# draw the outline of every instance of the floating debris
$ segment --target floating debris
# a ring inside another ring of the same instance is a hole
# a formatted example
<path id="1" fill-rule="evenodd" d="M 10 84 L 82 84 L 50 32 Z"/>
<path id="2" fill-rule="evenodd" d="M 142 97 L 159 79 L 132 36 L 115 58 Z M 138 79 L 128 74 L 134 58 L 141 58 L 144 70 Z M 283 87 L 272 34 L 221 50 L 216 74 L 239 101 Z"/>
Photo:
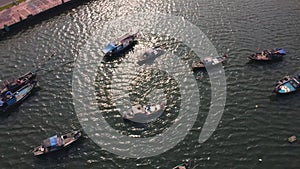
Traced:
<path id="1" fill-rule="evenodd" d="M 288 138 L 288 141 L 291 143 L 293 143 L 297 141 L 297 137 L 296 136 L 292 136 Z"/>

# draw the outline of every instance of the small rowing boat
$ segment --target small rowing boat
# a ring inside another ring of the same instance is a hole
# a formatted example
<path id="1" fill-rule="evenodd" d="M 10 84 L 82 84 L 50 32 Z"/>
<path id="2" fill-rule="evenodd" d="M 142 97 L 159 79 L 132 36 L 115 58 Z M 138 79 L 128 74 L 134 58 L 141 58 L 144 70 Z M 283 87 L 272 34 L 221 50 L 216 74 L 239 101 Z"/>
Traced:
<path id="1" fill-rule="evenodd" d="M 140 65 L 146 64 L 151 65 L 155 60 L 155 59 L 164 54 L 165 54 L 165 51 L 160 48 L 149 48 L 144 51 L 146 52 L 144 52 L 138 57 L 138 61 L 137 64 Z"/>
<path id="2" fill-rule="evenodd" d="M 192 64 L 192 69 L 195 70 L 202 69 L 207 67 L 211 67 L 222 63 L 227 59 L 228 55 L 224 54 L 223 56 L 213 57 L 207 57 L 203 59 L 200 61 L 194 61 Z"/>
<path id="3" fill-rule="evenodd" d="M 161 116 L 164 111 L 166 103 L 167 102 L 162 102 L 162 103 L 155 105 L 142 105 L 140 104 L 132 106 L 130 109 L 122 113 L 122 115 L 124 119 L 132 121 L 132 122 L 144 124 L 149 122 L 154 121 Z"/>

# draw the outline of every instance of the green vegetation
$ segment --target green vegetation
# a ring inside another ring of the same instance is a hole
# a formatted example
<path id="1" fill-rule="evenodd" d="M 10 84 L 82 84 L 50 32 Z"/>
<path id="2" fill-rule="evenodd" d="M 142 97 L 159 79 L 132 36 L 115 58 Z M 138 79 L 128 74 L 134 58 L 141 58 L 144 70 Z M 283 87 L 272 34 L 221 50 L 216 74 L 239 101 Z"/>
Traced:
<path id="1" fill-rule="evenodd" d="M 13 7 L 15 4 L 13 3 L 11 3 L 0 7 L 0 11 Z M 20 3 L 24 2 L 27 0 L 18 0 L 15 2 Z"/>

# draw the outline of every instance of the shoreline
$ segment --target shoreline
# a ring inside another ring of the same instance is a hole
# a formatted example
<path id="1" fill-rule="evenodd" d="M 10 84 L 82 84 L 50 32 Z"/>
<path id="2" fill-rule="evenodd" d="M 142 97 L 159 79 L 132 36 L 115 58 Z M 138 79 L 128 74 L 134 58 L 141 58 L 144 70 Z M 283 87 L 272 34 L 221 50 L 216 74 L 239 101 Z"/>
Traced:
<path id="1" fill-rule="evenodd" d="M 38 23 L 42 20 L 45 20 L 57 15 L 67 10 L 77 6 L 88 1 L 80 0 L 27 0 L 19 4 L 6 9 L 0 11 L 0 37 L 2 37 L 13 32 L 16 32 L 34 24 Z"/>

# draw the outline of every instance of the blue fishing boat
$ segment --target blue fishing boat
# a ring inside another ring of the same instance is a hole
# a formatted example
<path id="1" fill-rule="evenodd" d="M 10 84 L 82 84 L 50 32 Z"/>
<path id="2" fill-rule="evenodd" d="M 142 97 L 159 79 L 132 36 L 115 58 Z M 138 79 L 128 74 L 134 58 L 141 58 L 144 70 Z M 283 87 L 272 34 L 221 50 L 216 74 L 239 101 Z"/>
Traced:
<path id="1" fill-rule="evenodd" d="M 274 92 L 278 93 L 279 94 L 285 94 L 294 92 L 300 89 L 300 75 L 297 77 L 295 77 L 287 76 L 280 80 L 276 83 L 276 87 L 274 88 Z"/>
<path id="2" fill-rule="evenodd" d="M 131 47 L 136 43 L 135 39 L 137 35 L 137 32 L 133 33 L 128 33 L 119 38 L 113 42 L 108 43 L 107 46 L 101 51 L 104 53 L 105 57 L 109 57 L 116 56 L 127 50 Z"/>
<path id="3" fill-rule="evenodd" d="M 60 136 L 61 135 L 56 135 L 44 140 L 43 141 L 38 147 L 34 148 L 33 153 L 36 157 L 37 156 L 50 153 L 50 152 L 54 152 L 65 148 L 73 143 L 79 139 L 82 135 L 83 134 L 79 131 L 72 131 L 68 133 Z"/>
<path id="4" fill-rule="evenodd" d="M 260 61 L 277 61 L 282 60 L 283 56 L 287 54 L 286 53 L 285 49 L 281 48 L 275 48 L 277 49 L 267 50 L 263 50 L 262 52 L 253 54 L 247 58 L 251 59 L 249 60 Z"/>
<path id="5" fill-rule="evenodd" d="M 10 91 L 8 91 L 3 94 L 2 95 L 0 99 L 0 112 L 5 112 L 11 108 L 14 107 L 20 103 L 25 99 L 31 94 L 31 92 L 36 85 L 37 83 L 37 81 L 34 81 L 36 82 L 26 84 L 26 85 L 20 88 L 20 89 L 13 93 Z"/>
<path id="6" fill-rule="evenodd" d="M 30 72 L 27 73 L 21 76 L 16 79 L 9 80 L 5 80 L 0 87 L 0 97 L 2 98 L 7 91 L 9 91 L 13 93 L 15 92 L 21 88 L 29 83 L 35 83 L 33 82 L 37 81 L 37 77 L 36 73 Z"/>

